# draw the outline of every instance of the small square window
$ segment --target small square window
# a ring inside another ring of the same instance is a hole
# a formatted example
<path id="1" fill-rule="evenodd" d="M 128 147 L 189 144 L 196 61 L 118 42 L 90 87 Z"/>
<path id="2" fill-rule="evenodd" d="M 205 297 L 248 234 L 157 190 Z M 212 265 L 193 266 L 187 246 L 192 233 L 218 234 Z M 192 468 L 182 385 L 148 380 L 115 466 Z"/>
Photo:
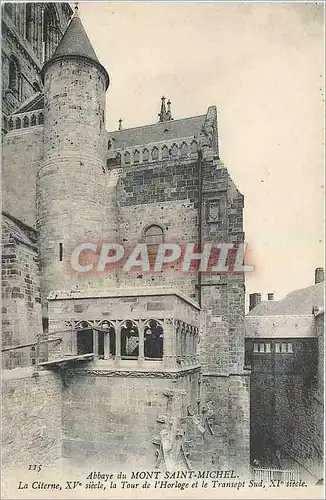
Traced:
<path id="1" fill-rule="evenodd" d="M 280 345 L 281 344 L 277 343 L 275 345 L 275 353 L 280 353 Z"/>
<path id="2" fill-rule="evenodd" d="M 267 353 L 271 353 L 271 345 L 270 343 L 266 343 L 265 346 L 265 352 Z"/>
<path id="3" fill-rule="evenodd" d="M 287 351 L 287 344 L 285 343 L 281 343 L 281 353 L 286 353 Z"/>
<path id="4" fill-rule="evenodd" d="M 289 353 L 293 353 L 293 348 L 292 343 L 288 343 L 287 346 L 287 352 Z"/>
<path id="5" fill-rule="evenodd" d="M 265 351 L 265 346 L 262 342 L 260 345 L 259 343 L 259 351 L 260 353 L 264 353 Z"/>
<path id="6" fill-rule="evenodd" d="M 253 351 L 254 353 L 258 353 L 258 344 L 254 343 Z"/>

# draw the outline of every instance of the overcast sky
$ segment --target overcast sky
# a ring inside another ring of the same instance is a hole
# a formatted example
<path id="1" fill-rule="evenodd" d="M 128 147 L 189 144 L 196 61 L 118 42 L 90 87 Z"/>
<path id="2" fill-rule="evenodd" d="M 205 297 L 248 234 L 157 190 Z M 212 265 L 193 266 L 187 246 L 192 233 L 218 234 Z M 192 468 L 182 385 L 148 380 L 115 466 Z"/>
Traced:
<path id="1" fill-rule="evenodd" d="M 156 122 L 162 94 L 171 99 L 173 116 L 177 119 L 206 113 L 208 106 L 216 105 L 218 109 L 221 158 L 245 198 L 245 224 L 246 240 L 251 249 L 250 260 L 257 268 L 246 280 L 247 292 L 274 292 L 277 300 L 290 291 L 313 284 L 315 268 L 323 266 L 324 176 L 323 141 L 324 93 L 323 34 L 324 4 L 305 3 L 139 2 L 79 2 L 80 16 L 101 62 L 108 70 L 111 80 L 107 95 L 107 130 L 116 130 L 120 116 L 125 128 Z"/>

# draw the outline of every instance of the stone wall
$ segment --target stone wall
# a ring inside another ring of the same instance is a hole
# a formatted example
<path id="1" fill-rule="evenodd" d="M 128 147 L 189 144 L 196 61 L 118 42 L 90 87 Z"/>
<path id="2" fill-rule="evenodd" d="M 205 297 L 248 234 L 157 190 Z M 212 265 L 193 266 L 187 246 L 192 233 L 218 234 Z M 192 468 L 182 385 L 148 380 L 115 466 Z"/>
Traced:
<path id="1" fill-rule="evenodd" d="M 9 227 L 4 224 L 3 228 L 2 241 L 2 346 L 6 347 L 35 342 L 38 334 L 42 334 L 42 326 L 40 296 L 40 288 L 38 262 L 37 250 L 32 244 L 28 244 L 28 236 L 25 243 L 15 238 Z M 2 360 L 4 368 L 12 368 L 31 365 L 31 347 L 3 353 Z"/>
<path id="2" fill-rule="evenodd" d="M 63 394 L 63 457 L 70 466 L 79 466 L 92 469 L 97 466 L 106 466 L 113 470 L 122 470 L 127 471 L 140 469 L 154 470 L 157 459 L 156 452 L 160 452 L 160 431 L 165 430 L 175 439 L 177 431 L 182 431 L 187 413 L 187 406 L 196 402 L 198 395 L 198 371 L 191 375 L 179 374 L 172 377 L 166 374 L 155 375 L 136 373 L 90 373 L 80 370 L 67 377 L 67 385 Z M 160 468 L 164 466 L 164 459 Z"/>
<path id="3" fill-rule="evenodd" d="M 2 159 L 2 181 L 3 209 L 21 221 L 35 228 L 36 212 L 36 177 L 43 155 L 43 126 L 37 126 L 27 129 L 13 130 L 7 133 L 3 140 Z"/>
<path id="4" fill-rule="evenodd" d="M 18 368 L 14 370 L 4 370 L 2 374 L 2 466 L 7 473 L 19 468 L 26 471 L 29 464 L 42 464 L 49 468 L 60 466 L 62 437 L 61 432 L 61 395 L 62 385 L 60 377 L 50 372 L 40 372 L 38 377 L 33 376 L 32 369 L 26 368 L 22 369 Z"/>

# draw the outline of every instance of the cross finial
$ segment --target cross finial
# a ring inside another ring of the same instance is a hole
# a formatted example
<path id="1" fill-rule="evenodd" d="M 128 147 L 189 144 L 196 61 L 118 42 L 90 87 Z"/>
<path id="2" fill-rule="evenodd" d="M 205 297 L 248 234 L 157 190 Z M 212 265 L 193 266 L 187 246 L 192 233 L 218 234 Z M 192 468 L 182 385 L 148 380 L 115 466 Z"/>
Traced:
<path id="1" fill-rule="evenodd" d="M 74 5 L 74 16 L 77 17 L 78 17 L 79 13 L 79 2 L 75 2 Z"/>
<path id="2" fill-rule="evenodd" d="M 122 121 L 123 121 L 120 117 L 119 122 L 118 130 L 122 130 Z"/>

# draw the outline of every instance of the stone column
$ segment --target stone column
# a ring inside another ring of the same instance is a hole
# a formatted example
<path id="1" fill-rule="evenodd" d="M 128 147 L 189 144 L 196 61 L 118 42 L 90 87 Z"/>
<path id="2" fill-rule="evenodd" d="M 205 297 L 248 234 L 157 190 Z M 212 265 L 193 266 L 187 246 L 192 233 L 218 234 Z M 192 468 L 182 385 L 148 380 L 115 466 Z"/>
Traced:
<path id="1" fill-rule="evenodd" d="M 99 333 L 96 329 L 92 330 L 93 334 L 93 346 L 94 358 L 97 359 L 99 358 L 98 346 L 99 342 L 99 337 L 98 335 Z"/>
<path id="2" fill-rule="evenodd" d="M 141 365 L 143 363 L 145 359 L 144 352 L 144 329 L 145 329 L 143 324 L 139 324 L 138 326 L 139 336 L 139 352 L 138 361 Z"/>
<path id="3" fill-rule="evenodd" d="M 173 319 L 168 317 L 164 322 L 163 343 L 163 364 L 164 368 L 172 368 L 176 366 L 176 337 Z"/>
<path id="4" fill-rule="evenodd" d="M 116 331 L 116 365 L 118 365 L 119 367 L 121 356 L 121 326 L 117 326 Z"/>

